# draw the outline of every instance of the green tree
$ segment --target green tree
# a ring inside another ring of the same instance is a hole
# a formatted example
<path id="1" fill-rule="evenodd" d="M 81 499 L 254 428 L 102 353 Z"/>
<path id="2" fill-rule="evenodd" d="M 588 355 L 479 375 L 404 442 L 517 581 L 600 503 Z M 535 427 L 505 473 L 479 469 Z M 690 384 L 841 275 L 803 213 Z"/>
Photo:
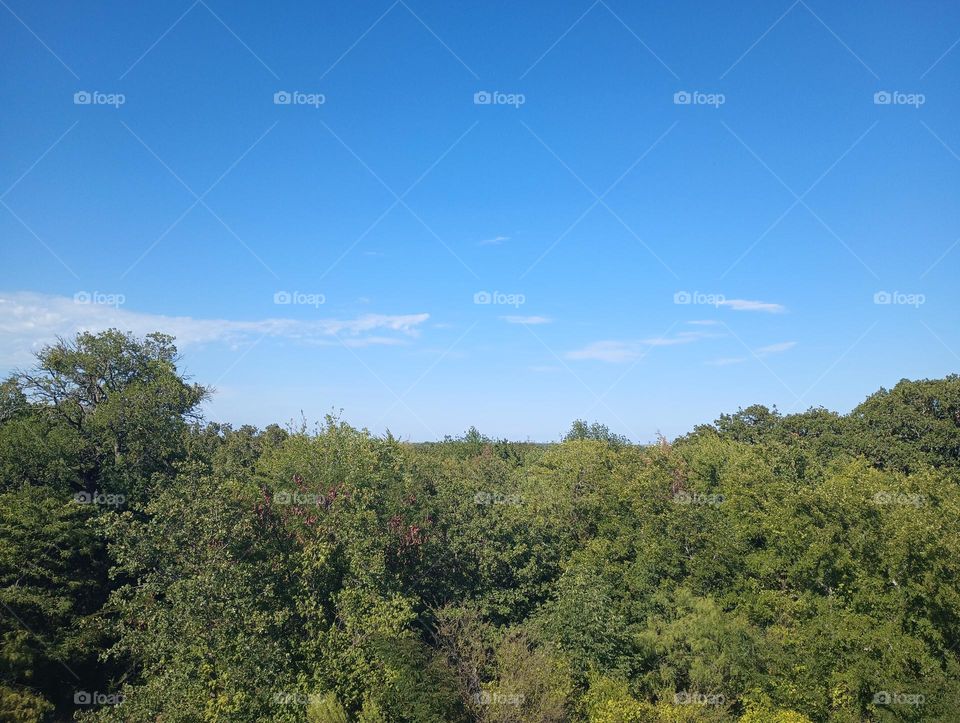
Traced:
<path id="1" fill-rule="evenodd" d="M 112 329 L 98 334 L 83 332 L 72 341 L 62 339 L 38 353 L 36 368 L 18 374 L 15 380 L 24 397 L 53 424 L 65 426 L 82 441 L 82 463 L 78 468 L 77 489 L 92 493 L 98 489 L 125 494 L 130 497 L 144 495 L 152 474 L 172 474 L 174 463 L 182 457 L 183 438 L 188 419 L 195 417 L 198 405 L 208 396 L 209 390 L 199 385 L 187 383 L 179 374 L 176 365 L 178 358 L 172 337 L 153 333 L 143 339 Z"/>
<path id="2" fill-rule="evenodd" d="M 94 514 L 91 506 L 79 504 L 43 488 L 26 488 L 0 493 L 0 675 L 2 679 L 0 718 L 7 720 L 39 720 L 55 706 L 60 712 L 71 709 L 75 691 L 106 689 L 108 671 L 98 666 L 97 655 L 108 639 L 98 612 L 106 597 L 107 566 L 100 539 L 89 523 Z"/>

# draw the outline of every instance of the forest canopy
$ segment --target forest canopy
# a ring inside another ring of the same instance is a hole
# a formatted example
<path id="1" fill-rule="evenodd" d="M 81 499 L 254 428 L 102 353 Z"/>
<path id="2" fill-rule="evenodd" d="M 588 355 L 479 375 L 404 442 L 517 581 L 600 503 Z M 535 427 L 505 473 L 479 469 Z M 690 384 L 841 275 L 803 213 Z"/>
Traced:
<path id="1" fill-rule="evenodd" d="M 901 382 L 875 393 L 846 415 L 819 408 L 786 415 L 761 405 L 748 406 L 673 440 L 638 445 L 599 424 L 577 419 L 558 443 L 540 444 L 491 439 L 472 427 L 464 436 L 420 445 L 369 433 L 331 415 L 313 428 L 271 425 L 264 429 L 204 421 L 197 410 L 212 391 L 183 377 L 173 338 L 158 333 L 142 338 L 112 330 L 59 341 L 38 353 L 34 368 L 13 374 L 0 389 L 0 720 L 84 721 L 655 722 L 957 721 L 960 700 L 960 376 Z"/>

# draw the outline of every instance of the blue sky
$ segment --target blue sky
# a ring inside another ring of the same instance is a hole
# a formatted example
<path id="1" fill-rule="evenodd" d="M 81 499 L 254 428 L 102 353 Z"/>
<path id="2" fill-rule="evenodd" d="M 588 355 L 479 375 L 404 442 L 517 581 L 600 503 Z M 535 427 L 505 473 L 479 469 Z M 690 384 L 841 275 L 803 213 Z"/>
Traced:
<path id="1" fill-rule="evenodd" d="M 188 373 L 219 390 L 206 411 L 211 419 L 262 425 L 339 410 L 353 424 L 419 441 L 459 433 L 472 424 L 491 436 L 553 441 L 578 417 L 600 420 L 637 441 L 681 432 L 755 401 L 790 411 L 820 405 L 846 412 L 874 390 L 907 378 L 943 376 L 960 368 L 957 269 L 960 258 L 960 138 L 958 93 L 960 8 L 947 3 L 703 2 L 489 2 L 455 5 L 429 0 L 335 3 L 190 1 L 148 4 L 2 1 L 0 9 L 0 81 L 5 103 L 0 133 L 0 365 L 11 370 L 58 334 L 109 326 L 177 334 Z"/>

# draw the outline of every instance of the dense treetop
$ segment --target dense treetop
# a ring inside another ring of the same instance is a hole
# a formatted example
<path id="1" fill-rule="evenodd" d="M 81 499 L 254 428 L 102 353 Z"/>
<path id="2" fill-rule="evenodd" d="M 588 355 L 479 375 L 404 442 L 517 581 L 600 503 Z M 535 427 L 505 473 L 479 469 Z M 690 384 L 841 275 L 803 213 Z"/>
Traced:
<path id="1" fill-rule="evenodd" d="M 438 443 L 412 444 L 371 434 L 330 416 L 314 429 L 270 425 L 266 430 L 203 422 L 196 412 L 210 390 L 182 378 L 173 339 L 156 333 L 142 339 L 114 330 L 60 341 L 38 354 L 36 367 L 11 376 L 0 389 L 0 719 L 15 721 L 513 721 L 802 723 L 806 721 L 956 721 L 960 706 L 960 377 L 901 382 L 873 394 L 846 416 L 818 408 L 787 416 L 758 404 L 721 417 L 676 440 L 643 446 L 579 419 L 555 445 L 489 439 L 475 429 Z"/>

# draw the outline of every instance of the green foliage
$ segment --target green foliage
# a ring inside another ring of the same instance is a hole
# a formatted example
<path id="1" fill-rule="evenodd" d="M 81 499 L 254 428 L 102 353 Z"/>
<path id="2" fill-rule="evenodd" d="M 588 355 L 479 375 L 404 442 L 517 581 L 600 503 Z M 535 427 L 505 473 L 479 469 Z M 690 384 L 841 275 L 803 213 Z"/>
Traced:
<path id="1" fill-rule="evenodd" d="M 901 381 L 891 390 L 880 389 L 851 412 L 851 425 L 858 451 L 882 466 L 903 471 L 917 470 L 924 465 L 956 467 L 960 462 L 960 375 L 952 375 L 940 380 Z"/>
<path id="2" fill-rule="evenodd" d="M 376 437 L 330 416 L 313 431 L 203 423 L 195 415 L 208 390 L 182 379 L 171 338 L 108 332 L 60 342 L 40 353 L 37 367 L 0 384 L 0 720 L 364 722 L 669 722 L 952 721 L 960 702 L 960 377 L 902 383 L 873 395 L 847 416 L 820 409 L 786 415 L 759 405 L 746 407 L 671 443 L 637 446 L 598 423 L 575 422 L 560 445 L 494 441 L 472 428 L 462 437 L 419 446 Z M 110 493 L 119 504 L 78 504 L 75 493 Z M 97 691 L 96 705 L 73 705 L 81 691 Z"/>
<path id="3" fill-rule="evenodd" d="M 96 615 L 105 601 L 104 588 L 107 570 L 101 544 L 89 523 L 93 515 L 92 509 L 35 486 L 0 494 L 0 624 L 0 666 L 4 688 L 2 703 L 11 718 L 28 720 L 57 705 L 61 709 L 72 702 L 73 692 L 103 683 L 103 675 L 96 665 L 98 651 L 105 641 Z"/>
<path id="4" fill-rule="evenodd" d="M 474 720 L 487 722 L 538 721 L 546 722 L 567 720 L 572 689 L 571 677 L 568 663 L 558 651 L 538 641 L 521 627 L 500 629 L 485 621 L 474 607 L 448 607 L 436 612 L 438 623 L 434 638 L 447 667 L 454 675 L 462 703 Z"/>
<path id="5" fill-rule="evenodd" d="M 15 689 L 2 684 L 0 688 L 0 719 L 14 723 L 38 723 L 46 719 L 55 706 L 40 695 L 25 689 Z"/>
<path id="6" fill-rule="evenodd" d="M 154 333 L 141 340 L 113 329 L 100 334 L 80 333 L 74 342 L 62 340 L 38 353 L 36 369 L 19 373 L 12 381 L 24 400 L 31 402 L 31 414 L 42 418 L 43 433 L 56 429 L 55 450 L 66 447 L 73 462 L 73 488 L 91 493 L 98 491 L 123 494 L 130 499 L 144 495 L 154 474 L 172 474 L 174 462 L 180 458 L 186 421 L 209 393 L 203 386 L 187 384 L 176 372 L 177 352 L 171 337 Z M 14 431 L 19 458 L 29 449 L 31 429 L 21 428 Z M 42 474 L 21 471 L 13 479 L 39 475 L 38 482 L 47 482 L 49 462 L 39 468 Z M 19 412 L 15 418 L 31 416 L 28 412 Z"/>
<path id="7" fill-rule="evenodd" d="M 577 419 L 573 422 L 570 429 L 563 438 L 564 442 L 589 440 L 604 442 L 616 446 L 622 446 L 630 444 L 629 439 L 624 436 L 612 433 L 606 425 L 596 422 L 589 424 L 584 420 Z"/>
<path id="8" fill-rule="evenodd" d="M 307 712 L 307 719 L 308 723 L 348 723 L 347 714 L 343 707 L 339 702 L 334 693 L 328 692 L 329 693 L 314 697 L 308 705 Z"/>

